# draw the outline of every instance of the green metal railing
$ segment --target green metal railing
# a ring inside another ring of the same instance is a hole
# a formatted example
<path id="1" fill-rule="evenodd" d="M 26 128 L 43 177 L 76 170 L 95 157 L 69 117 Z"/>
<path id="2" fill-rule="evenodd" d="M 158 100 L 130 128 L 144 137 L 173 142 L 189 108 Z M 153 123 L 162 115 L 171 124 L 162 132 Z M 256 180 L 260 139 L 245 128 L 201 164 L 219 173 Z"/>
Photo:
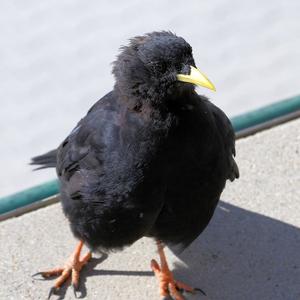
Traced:
<path id="1" fill-rule="evenodd" d="M 32 187 L 11 195 L 1 198 L 0 199 L 0 214 L 6 213 L 15 209 L 28 205 L 57 194 L 59 191 L 58 180 L 53 180 L 43 184 Z"/>
<path id="2" fill-rule="evenodd" d="M 236 133 L 259 126 L 259 125 L 269 123 L 277 119 L 291 114 L 300 113 L 300 95 L 295 97 L 280 101 L 272 104 L 232 118 L 231 120 Z M 40 185 L 36 186 L 8 196 L 0 198 L 0 214 L 4 214 L 16 209 L 27 206 L 59 193 L 58 180 L 53 180 Z"/>
<path id="3" fill-rule="evenodd" d="M 233 125 L 236 132 L 268 122 L 277 118 L 282 117 L 300 110 L 300 95 L 284 100 L 277 102 L 271 104 L 246 113 L 232 118 L 231 121 Z"/>

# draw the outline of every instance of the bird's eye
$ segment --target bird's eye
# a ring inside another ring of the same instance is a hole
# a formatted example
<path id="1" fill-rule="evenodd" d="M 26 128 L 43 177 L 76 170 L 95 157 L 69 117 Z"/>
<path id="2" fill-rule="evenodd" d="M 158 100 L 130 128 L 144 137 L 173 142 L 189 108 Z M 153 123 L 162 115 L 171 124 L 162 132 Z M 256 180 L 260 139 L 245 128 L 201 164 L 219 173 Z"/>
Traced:
<path id="1" fill-rule="evenodd" d="M 177 71 L 181 71 L 181 70 L 183 66 L 183 64 L 181 63 L 177 63 L 175 64 L 175 68 Z"/>

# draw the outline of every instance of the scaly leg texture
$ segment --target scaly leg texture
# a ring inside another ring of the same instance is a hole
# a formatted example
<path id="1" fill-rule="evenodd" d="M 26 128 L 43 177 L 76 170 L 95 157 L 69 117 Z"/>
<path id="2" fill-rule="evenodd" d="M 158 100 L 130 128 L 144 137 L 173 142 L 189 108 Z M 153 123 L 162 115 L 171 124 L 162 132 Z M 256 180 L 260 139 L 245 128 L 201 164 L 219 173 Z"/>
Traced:
<path id="1" fill-rule="evenodd" d="M 48 278 L 54 276 L 60 276 L 56 280 L 53 287 L 50 290 L 49 294 L 48 299 L 50 299 L 51 295 L 59 290 L 63 283 L 71 276 L 71 283 L 73 287 L 75 295 L 79 285 L 79 275 L 82 268 L 91 258 L 91 252 L 89 252 L 80 259 L 80 254 L 83 246 L 83 242 L 81 240 L 76 247 L 75 250 L 66 263 L 63 268 L 56 268 L 46 271 L 37 273 L 32 276 L 40 275 L 45 278 Z"/>
<path id="2" fill-rule="evenodd" d="M 185 291 L 191 293 L 195 293 L 198 291 L 205 295 L 205 293 L 200 289 L 191 287 L 179 281 L 175 280 L 172 273 L 169 268 L 164 251 L 163 246 L 161 242 L 157 241 L 157 246 L 161 264 L 159 265 L 156 260 L 151 260 L 151 267 L 155 274 L 155 275 L 159 281 L 159 291 L 162 299 L 166 299 L 185 300 L 180 291 Z"/>

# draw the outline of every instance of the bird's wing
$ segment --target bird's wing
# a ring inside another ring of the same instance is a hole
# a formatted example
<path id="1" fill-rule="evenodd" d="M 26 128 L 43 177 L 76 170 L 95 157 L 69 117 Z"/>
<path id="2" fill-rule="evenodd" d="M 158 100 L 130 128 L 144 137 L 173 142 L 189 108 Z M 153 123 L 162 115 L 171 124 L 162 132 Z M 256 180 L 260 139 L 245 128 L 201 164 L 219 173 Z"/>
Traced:
<path id="1" fill-rule="evenodd" d="M 239 178 L 239 169 L 236 162 L 234 158 L 236 154 L 235 145 L 235 134 L 234 130 L 230 121 L 224 112 L 219 108 L 210 102 L 208 100 L 207 103 L 210 108 L 216 123 L 217 128 L 224 143 L 226 152 L 227 152 L 229 165 L 230 166 L 228 176 L 227 178 L 231 181 L 232 181 L 237 178 Z"/>
<path id="2" fill-rule="evenodd" d="M 88 112 L 86 116 L 82 119 L 58 148 L 57 159 L 57 173 L 62 184 L 68 182 L 65 188 L 70 189 L 68 195 L 78 194 L 87 173 L 90 175 L 96 176 L 101 174 L 102 168 L 103 152 L 107 152 L 106 149 L 110 144 L 107 140 L 113 131 L 114 127 L 113 119 L 116 114 L 113 107 L 107 104 L 105 97 L 114 98 L 109 94 L 97 102 Z"/>

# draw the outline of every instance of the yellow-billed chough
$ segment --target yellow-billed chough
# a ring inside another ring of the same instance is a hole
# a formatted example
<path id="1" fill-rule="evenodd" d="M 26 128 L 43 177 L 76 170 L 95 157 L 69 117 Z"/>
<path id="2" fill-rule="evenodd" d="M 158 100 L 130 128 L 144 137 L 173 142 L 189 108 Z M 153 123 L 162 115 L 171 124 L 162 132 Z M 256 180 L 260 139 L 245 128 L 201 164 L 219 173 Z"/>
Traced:
<path id="1" fill-rule="evenodd" d="M 193 293 L 194 289 L 174 279 L 164 256 L 163 245 L 179 245 L 184 248 L 190 244 L 206 227 L 213 214 L 227 179 L 233 180 L 239 176 L 238 169 L 233 157 L 235 153 L 235 138 L 231 123 L 223 112 L 204 97 L 195 93 L 195 84 L 215 90 L 213 84 L 196 68 L 191 47 L 184 39 L 166 31 L 151 33 L 131 39 L 128 46 L 123 47 L 113 66 L 113 73 L 116 80 L 114 89 L 95 104 L 57 149 L 33 159 L 31 163 L 46 167 L 56 167 L 59 182 L 63 211 L 69 220 L 73 234 L 81 241 L 65 267 L 40 273 L 44 276 L 59 275 L 50 295 L 71 275 L 74 288 L 78 287 L 79 271 L 91 256 L 90 252 L 80 259 L 80 253 L 83 243 L 93 251 L 107 251 L 124 248 L 144 236 L 151 237 L 157 241 L 161 265 L 154 260 L 150 264 L 160 282 L 160 293 L 162 297 L 172 297 L 176 299 L 184 299 L 178 290 L 183 289 Z"/>

